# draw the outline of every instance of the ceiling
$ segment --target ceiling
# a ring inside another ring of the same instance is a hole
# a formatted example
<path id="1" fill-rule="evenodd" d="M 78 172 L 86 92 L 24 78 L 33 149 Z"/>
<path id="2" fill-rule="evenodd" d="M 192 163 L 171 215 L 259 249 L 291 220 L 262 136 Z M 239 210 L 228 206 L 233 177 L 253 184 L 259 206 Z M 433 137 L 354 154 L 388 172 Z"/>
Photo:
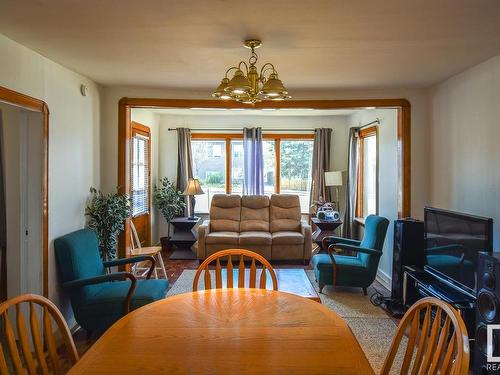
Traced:
<path id="1" fill-rule="evenodd" d="M 263 46 L 258 50 L 259 64 L 268 61 L 274 63 L 282 79 L 293 96 L 293 89 L 328 89 L 406 87 L 427 87 L 480 62 L 500 53 L 500 0 L 279 0 L 270 1 L 194 0 L 171 1 L 161 0 L 85 0 L 1 0 L 0 5 L 0 33 L 104 85 L 132 85 L 210 90 L 218 84 L 226 68 L 249 56 L 249 51 L 240 46 L 246 37 L 257 37 L 263 39 Z"/>
<path id="2" fill-rule="evenodd" d="M 368 111 L 376 108 L 354 109 L 345 110 L 343 109 L 328 109 L 326 110 L 285 108 L 287 109 L 249 109 L 245 108 L 237 109 L 196 108 L 167 108 L 151 109 L 133 108 L 132 111 L 145 112 L 150 112 L 161 115 L 204 116 L 258 116 L 273 117 L 294 116 L 305 117 L 328 116 L 348 116 L 359 112 Z M 378 111 L 384 111 L 387 109 L 378 109 Z"/>

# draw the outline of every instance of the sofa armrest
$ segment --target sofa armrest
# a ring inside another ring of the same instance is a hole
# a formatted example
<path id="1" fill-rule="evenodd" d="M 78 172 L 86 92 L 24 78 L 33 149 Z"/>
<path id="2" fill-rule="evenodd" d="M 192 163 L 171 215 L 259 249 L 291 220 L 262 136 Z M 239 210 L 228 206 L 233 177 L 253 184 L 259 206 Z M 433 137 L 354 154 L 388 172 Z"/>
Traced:
<path id="1" fill-rule="evenodd" d="M 198 226 L 198 239 L 197 258 L 200 259 L 205 259 L 206 257 L 206 238 L 210 232 L 210 222 L 209 220 L 205 220 L 202 224 Z"/>
<path id="2" fill-rule="evenodd" d="M 301 232 L 304 237 L 304 261 L 311 259 L 312 253 L 312 231 L 311 227 L 306 221 L 302 220 L 301 223 Z"/>

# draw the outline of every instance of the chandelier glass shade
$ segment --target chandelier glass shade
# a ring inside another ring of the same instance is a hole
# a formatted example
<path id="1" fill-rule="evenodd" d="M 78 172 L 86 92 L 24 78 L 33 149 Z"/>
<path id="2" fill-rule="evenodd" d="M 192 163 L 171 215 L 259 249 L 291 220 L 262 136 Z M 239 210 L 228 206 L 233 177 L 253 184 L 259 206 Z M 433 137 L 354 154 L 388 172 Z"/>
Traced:
<path id="1" fill-rule="evenodd" d="M 255 49 L 261 46 L 261 40 L 251 39 L 244 42 L 244 46 L 251 49 L 251 56 L 247 62 L 242 61 L 236 66 L 230 67 L 226 72 L 224 77 L 219 85 L 212 94 L 213 97 L 225 100 L 235 100 L 242 103 L 249 104 L 254 104 L 263 100 L 273 100 L 277 101 L 291 98 L 287 90 L 280 79 L 274 65 L 270 63 L 265 63 L 262 67 L 259 73 L 256 64 L 259 56 L 255 53 Z M 228 77 L 229 73 L 233 73 L 232 79 Z"/>

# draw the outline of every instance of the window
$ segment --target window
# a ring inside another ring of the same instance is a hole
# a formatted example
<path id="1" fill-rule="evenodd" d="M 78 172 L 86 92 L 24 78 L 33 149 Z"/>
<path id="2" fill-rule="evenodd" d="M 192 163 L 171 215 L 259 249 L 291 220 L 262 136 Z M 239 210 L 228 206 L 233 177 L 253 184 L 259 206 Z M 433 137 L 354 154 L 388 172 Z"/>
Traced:
<path id="1" fill-rule="evenodd" d="M 209 212 L 211 200 L 214 194 L 226 192 L 226 144 L 224 139 L 214 140 L 191 140 L 193 165 L 193 176 L 198 179 L 205 194 L 196 196 L 196 212 Z"/>
<path id="2" fill-rule="evenodd" d="M 230 144 L 231 146 L 231 192 L 237 194 L 243 194 L 244 169 L 244 151 L 243 141 L 239 140 L 231 140 Z"/>
<path id="3" fill-rule="evenodd" d="M 308 212 L 310 203 L 311 172 L 312 164 L 313 140 L 282 140 L 280 143 L 280 190 L 282 193 L 295 194 L 299 195 L 302 212 Z"/>
<path id="4" fill-rule="evenodd" d="M 276 151 L 275 153 L 276 141 L 274 140 L 263 140 L 263 154 L 264 166 L 263 170 L 264 178 L 264 194 L 269 196 L 277 191 L 276 188 Z"/>
<path id="5" fill-rule="evenodd" d="M 132 199 L 131 208 L 133 217 L 149 213 L 150 187 L 150 144 L 149 131 L 139 129 L 134 127 L 132 133 L 132 152 L 131 175 L 132 179 L 131 183 L 132 187 Z"/>
<path id="6" fill-rule="evenodd" d="M 378 213 L 378 150 L 377 127 L 372 127 L 360 130 L 358 139 L 359 155 L 358 182 L 358 190 L 357 199 L 356 216 L 364 218 L 369 215 Z"/>
<path id="7" fill-rule="evenodd" d="M 193 133 L 192 138 L 193 175 L 199 179 L 205 194 L 197 196 L 196 212 L 201 213 L 208 213 L 213 194 L 224 193 L 243 194 L 244 169 L 244 155 L 242 135 L 238 134 L 205 134 Z M 313 134 L 298 135 L 272 134 L 263 134 L 264 180 L 264 194 L 283 193 L 297 194 L 300 198 L 302 212 L 308 213 L 311 178 L 313 139 Z"/>

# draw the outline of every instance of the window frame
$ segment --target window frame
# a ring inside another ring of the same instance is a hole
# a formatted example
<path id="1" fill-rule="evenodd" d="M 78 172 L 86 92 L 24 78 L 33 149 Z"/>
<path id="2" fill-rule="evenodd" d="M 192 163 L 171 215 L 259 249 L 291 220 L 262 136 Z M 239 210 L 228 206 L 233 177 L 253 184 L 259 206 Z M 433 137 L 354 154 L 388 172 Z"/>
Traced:
<path id="1" fill-rule="evenodd" d="M 357 194 L 355 214 L 357 220 L 363 223 L 365 219 L 364 214 L 364 188 L 363 184 L 364 178 L 364 139 L 372 137 L 376 137 L 376 205 L 375 214 L 378 214 L 379 210 L 379 136 L 378 125 L 373 125 L 359 130 L 357 143 L 358 151 L 358 159 L 357 182 Z"/>
<path id="2" fill-rule="evenodd" d="M 134 151 L 133 148 L 133 139 L 135 135 L 139 135 L 147 138 L 147 180 L 147 188 L 145 189 L 147 193 L 147 200 L 146 211 L 133 215 L 133 208 L 131 205 L 131 218 L 140 217 L 138 216 L 150 214 L 152 201 L 151 186 L 151 132 L 149 127 L 136 122 L 132 122 L 131 143 L 130 141 L 131 153 L 130 167 L 131 169 L 131 195 L 130 197 L 132 206 L 133 204 L 133 194 L 134 194 L 132 181 L 133 175 L 133 165 L 134 167 L 133 156 Z"/>
<path id="3" fill-rule="evenodd" d="M 225 180 L 226 194 L 231 194 L 232 189 L 231 168 L 232 157 L 231 152 L 231 141 L 244 139 L 243 134 L 235 133 L 191 133 L 191 139 L 198 141 L 212 141 L 216 140 L 221 141 L 225 141 L 225 159 L 225 172 L 226 176 Z M 314 140 L 314 133 L 282 133 L 264 133 L 262 136 L 263 140 L 274 140 L 275 148 L 275 171 L 276 177 L 274 193 L 279 194 L 281 190 L 281 168 L 280 164 L 281 156 L 281 140 Z"/>

